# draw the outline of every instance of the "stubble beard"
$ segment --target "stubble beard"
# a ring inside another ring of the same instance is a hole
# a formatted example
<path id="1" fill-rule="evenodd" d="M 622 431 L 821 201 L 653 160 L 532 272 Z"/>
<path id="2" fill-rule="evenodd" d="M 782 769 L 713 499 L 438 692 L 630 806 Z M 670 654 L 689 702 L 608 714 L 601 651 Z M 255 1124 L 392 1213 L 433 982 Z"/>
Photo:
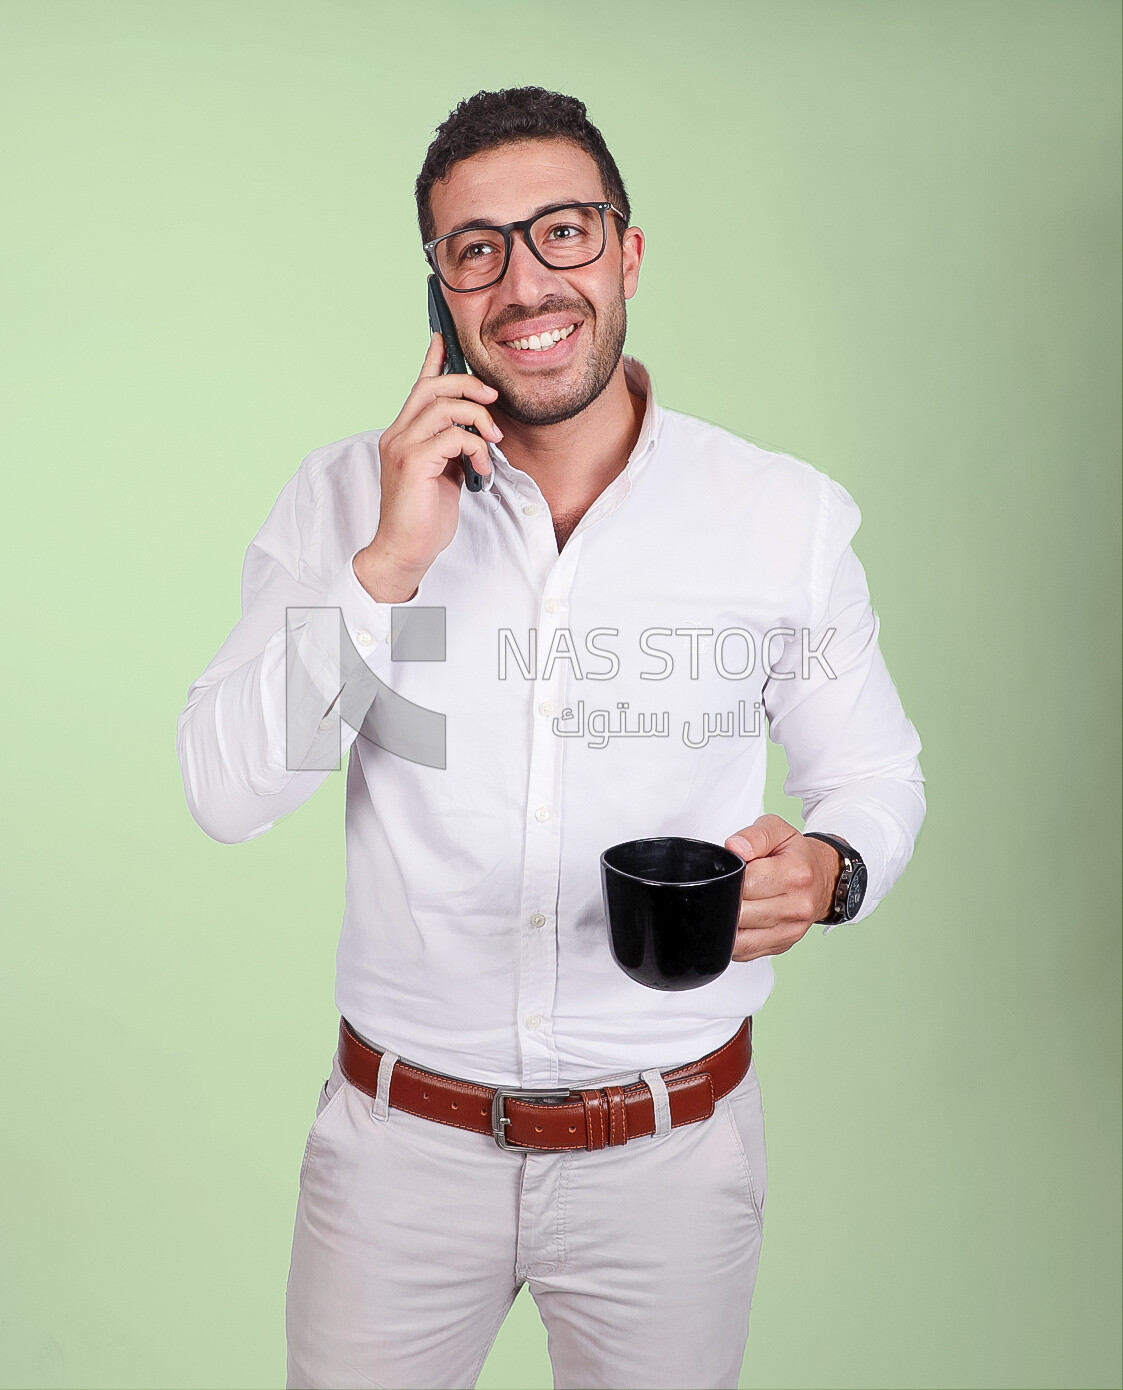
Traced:
<path id="1" fill-rule="evenodd" d="M 492 408 L 516 423 L 531 426 L 549 426 L 572 419 L 590 406 L 606 389 L 621 358 L 626 336 L 626 304 L 622 289 L 600 316 L 595 315 L 590 305 L 579 313 L 585 329 L 594 320 L 601 331 L 593 337 L 593 348 L 578 379 L 568 382 L 552 382 L 547 376 L 537 383 L 522 383 L 497 372 L 491 362 L 474 360 L 475 355 L 465 347 L 465 355 L 474 374 L 500 393 Z M 559 305 L 566 310 L 575 309 L 575 305 Z M 548 306 L 537 312 L 554 312 Z"/>

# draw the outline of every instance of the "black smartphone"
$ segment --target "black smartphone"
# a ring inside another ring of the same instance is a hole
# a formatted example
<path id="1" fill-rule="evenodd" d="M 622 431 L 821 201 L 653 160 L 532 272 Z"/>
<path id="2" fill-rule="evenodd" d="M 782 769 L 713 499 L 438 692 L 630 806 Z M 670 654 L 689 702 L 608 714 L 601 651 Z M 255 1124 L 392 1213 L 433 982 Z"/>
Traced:
<path id="1" fill-rule="evenodd" d="M 428 308 L 430 329 L 443 335 L 445 346 L 445 359 L 443 373 L 467 374 L 468 368 L 456 332 L 452 317 L 437 276 L 433 274 L 428 277 Z M 466 490 L 473 492 L 482 491 L 486 478 L 475 469 L 469 456 L 462 452 L 459 461 L 464 471 Z M 479 432 L 473 425 L 466 425 L 464 428 L 479 436 Z"/>

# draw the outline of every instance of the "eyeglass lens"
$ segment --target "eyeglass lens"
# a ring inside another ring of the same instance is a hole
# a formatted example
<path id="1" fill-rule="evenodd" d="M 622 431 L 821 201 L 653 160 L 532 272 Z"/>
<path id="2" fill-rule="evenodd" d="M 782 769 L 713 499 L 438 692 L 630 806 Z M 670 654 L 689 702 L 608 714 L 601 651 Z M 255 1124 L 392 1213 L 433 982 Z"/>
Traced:
<path id="1" fill-rule="evenodd" d="M 605 241 L 605 221 L 600 210 L 594 207 L 565 207 L 542 214 L 526 229 L 536 251 L 548 264 L 571 268 L 590 263 L 603 253 Z M 454 234 L 439 241 L 434 250 L 441 276 L 455 289 L 481 288 L 496 281 L 503 272 L 505 253 L 504 235 L 496 228 L 477 228 Z"/>

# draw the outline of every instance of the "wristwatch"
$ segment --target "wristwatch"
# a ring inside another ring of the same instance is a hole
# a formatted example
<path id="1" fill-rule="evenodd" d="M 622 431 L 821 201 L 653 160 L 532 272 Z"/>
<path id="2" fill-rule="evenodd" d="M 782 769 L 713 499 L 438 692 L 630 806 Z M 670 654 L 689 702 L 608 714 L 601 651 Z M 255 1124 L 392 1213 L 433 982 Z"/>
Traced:
<path id="1" fill-rule="evenodd" d="M 843 863 L 836 886 L 832 909 L 828 916 L 819 921 L 824 925 L 833 925 L 854 919 L 862 906 L 868 884 L 868 870 L 860 854 L 844 840 L 833 835 L 816 832 L 805 832 L 805 838 L 815 838 L 829 845 L 837 851 Z"/>

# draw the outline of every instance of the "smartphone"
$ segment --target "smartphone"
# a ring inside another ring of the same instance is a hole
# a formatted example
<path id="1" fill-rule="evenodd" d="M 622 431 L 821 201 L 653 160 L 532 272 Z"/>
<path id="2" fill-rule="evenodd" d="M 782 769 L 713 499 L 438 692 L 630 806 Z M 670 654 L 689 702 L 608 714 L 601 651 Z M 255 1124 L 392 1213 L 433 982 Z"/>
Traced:
<path id="1" fill-rule="evenodd" d="M 456 332 L 452 317 L 437 276 L 432 273 L 428 278 L 428 308 L 430 329 L 443 335 L 445 346 L 445 358 L 443 374 L 453 373 L 467 374 L 468 368 Z M 486 477 L 478 472 L 467 454 L 461 453 L 459 461 L 463 469 L 467 491 L 478 492 L 485 488 Z M 466 425 L 464 428 L 479 436 L 479 432 L 473 425 Z"/>

